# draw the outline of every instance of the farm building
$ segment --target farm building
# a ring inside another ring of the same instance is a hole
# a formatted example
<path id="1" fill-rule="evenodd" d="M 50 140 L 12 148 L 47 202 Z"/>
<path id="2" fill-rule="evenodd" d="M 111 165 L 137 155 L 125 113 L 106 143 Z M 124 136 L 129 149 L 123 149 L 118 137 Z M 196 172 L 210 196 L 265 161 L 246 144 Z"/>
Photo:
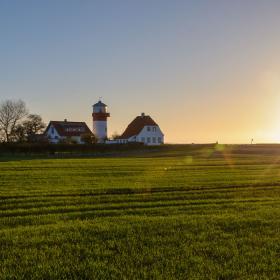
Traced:
<path id="1" fill-rule="evenodd" d="M 138 116 L 130 123 L 121 136 L 116 139 L 117 143 L 121 143 L 138 142 L 143 143 L 146 145 L 159 145 L 164 143 L 164 135 L 161 130 L 158 124 L 149 116 L 143 113 L 139 116 Z"/>
<path id="2" fill-rule="evenodd" d="M 71 142 L 79 144 L 84 144 L 85 136 L 92 136 L 94 135 L 98 143 L 115 144 L 122 144 L 134 142 L 142 143 L 146 145 L 159 145 L 164 143 L 164 135 L 159 126 L 150 116 L 143 113 L 135 118 L 126 128 L 122 135 L 113 140 L 108 140 L 107 131 L 107 120 L 110 115 L 107 109 L 107 105 L 100 100 L 92 106 L 92 118 L 93 124 L 92 131 L 89 129 L 85 122 L 72 122 L 66 120 L 62 121 L 50 121 L 43 135 L 47 138 L 50 143 Z"/>
<path id="3" fill-rule="evenodd" d="M 67 121 L 66 119 L 63 121 L 50 121 L 44 133 L 44 134 L 48 139 L 50 143 L 58 143 L 62 141 L 71 141 L 79 144 L 83 144 L 84 142 L 82 138 L 86 135 L 92 135 L 91 131 L 88 127 L 85 122 L 73 122 Z"/>

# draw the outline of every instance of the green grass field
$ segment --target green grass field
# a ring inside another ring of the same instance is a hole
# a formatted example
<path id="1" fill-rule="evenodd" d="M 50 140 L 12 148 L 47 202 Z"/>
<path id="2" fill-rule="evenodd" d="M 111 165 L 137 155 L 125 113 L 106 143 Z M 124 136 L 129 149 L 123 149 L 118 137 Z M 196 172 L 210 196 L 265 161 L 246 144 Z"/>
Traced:
<path id="1" fill-rule="evenodd" d="M 47 159 L 0 158 L 0 246 L 0 279 L 280 279 L 280 146 L 253 146 L 221 146 L 195 149 L 190 146 L 183 146 L 165 151 L 152 151 L 136 155 L 123 157 Z"/>

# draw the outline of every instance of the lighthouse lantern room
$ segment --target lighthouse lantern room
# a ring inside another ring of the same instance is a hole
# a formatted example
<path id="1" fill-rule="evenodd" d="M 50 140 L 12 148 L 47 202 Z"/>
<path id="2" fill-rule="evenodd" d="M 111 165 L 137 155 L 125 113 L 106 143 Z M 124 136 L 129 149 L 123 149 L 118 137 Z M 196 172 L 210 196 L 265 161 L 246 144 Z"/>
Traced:
<path id="1" fill-rule="evenodd" d="M 107 105 L 101 102 L 101 100 L 98 100 L 100 101 L 93 105 L 93 111 L 92 115 L 93 119 L 93 132 L 96 137 L 97 138 L 99 143 L 104 143 L 107 138 L 107 118 L 111 116 L 110 115 L 107 111 Z"/>

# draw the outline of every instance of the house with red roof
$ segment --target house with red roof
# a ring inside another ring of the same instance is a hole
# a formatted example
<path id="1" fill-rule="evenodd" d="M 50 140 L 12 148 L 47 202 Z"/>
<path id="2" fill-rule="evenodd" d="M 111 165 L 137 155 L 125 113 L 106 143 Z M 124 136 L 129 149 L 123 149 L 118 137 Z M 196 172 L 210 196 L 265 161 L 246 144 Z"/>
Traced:
<path id="1" fill-rule="evenodd" d="M 83 137 L 86 135 L 93 135 L 91 131 L 88 127 L 85 122 L 77 122 L 67 121 L 66 119 L 63 121 L 50 121 L 44 133 L 44 134 L 48 139 L 50 143 L 58 143 L 64 141 L 68 141 L 73 142 L 79 144 L 84 144 Z"/>
<path id="2" fill-rule="evenodd" d="M 164 143 L 164 135 L 161 130 L 158 124 L 149 116 L 142 113 L 141 115 L 136 117 L 127 127 L 121 136 L 120 136 L 116 139 L 117 143 L 122 143 L 137 142 L 142 143 L 146 145 L 160 145 Z"/>
<path id="3" fill-rule="evenodd" d="M 118 137 L 113 140 L 108 140 L 107 135 L 107 120 L 110 114 L 107 110 L 107 105 L 99 100 L 93 107 L 92 119 L 93 121 L 93 131 L 90 130 L 85 122 L 76 122 L 64 120 L 65 121 L 50 121 L 43 135 L 50 143 L 71 142 L 79 144 L 84 144 L 87 140 L 85 139 L 96 139 L 98 143 L 114 144 L 137 143 L 142 143 L 146 145 L 160 145 L 164 143 L 164 135 L 159 126 L 150 116 L 143 113 L 135 118 L 127 127 L 120 137 Z"/>

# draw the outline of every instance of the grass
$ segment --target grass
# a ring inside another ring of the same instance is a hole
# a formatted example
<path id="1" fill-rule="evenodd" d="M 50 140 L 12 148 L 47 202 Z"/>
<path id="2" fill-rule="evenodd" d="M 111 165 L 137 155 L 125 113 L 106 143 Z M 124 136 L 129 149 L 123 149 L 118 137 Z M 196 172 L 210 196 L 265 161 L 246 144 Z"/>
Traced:
<path id="1" fill-rule="evenodd" d="M 5 158 L 0 164 L 0 279 L 279 279 L 280 271 L 280 146 L 253 146 L 229 146 L 203 147 L 181 146 L 124 157 L 90 158 L 44 159 Z"/>

